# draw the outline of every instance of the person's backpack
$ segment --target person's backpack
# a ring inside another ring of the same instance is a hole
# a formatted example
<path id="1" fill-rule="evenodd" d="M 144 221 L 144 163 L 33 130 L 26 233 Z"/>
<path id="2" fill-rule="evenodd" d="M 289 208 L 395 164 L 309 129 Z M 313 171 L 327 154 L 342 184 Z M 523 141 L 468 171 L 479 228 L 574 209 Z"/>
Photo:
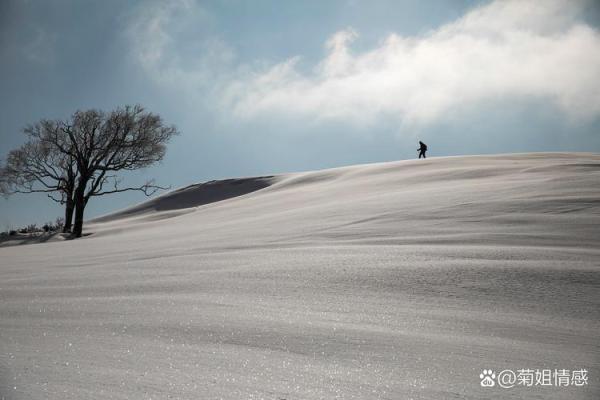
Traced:
<path id="1" fill-rule="evenodd" d="M 428 149 L 426 144 L 423 143 L 423 151 L 427 151 L 427 149 Z"/>

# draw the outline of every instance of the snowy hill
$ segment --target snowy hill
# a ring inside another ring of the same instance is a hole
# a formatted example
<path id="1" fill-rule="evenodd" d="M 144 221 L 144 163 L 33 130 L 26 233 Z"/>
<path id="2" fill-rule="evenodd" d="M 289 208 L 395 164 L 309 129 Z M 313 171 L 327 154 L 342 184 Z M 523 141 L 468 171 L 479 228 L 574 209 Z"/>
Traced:
<path id="1" fill-rule="evenodd" d="M 16 399 L 81 398 L 103 393 L 106 398 L 306 399 L 451 398 L 597 398 L 600 386 L 600 213 L 600 155 L 585 153 L 537 153 L 529 154 L 437 158 L 353 166 L 320 171 L 208 182 L 176 190 L 125 210 L 96 219 L 86 226 L 89 236 L 80 240 L 1 248 L 0 302 L 0 390 Z M 540 387 L 482 388 L 478 376 L 484 367 L 496 370 L 531 368 L 589 369 L 589 385 L 558 390 Z"/>

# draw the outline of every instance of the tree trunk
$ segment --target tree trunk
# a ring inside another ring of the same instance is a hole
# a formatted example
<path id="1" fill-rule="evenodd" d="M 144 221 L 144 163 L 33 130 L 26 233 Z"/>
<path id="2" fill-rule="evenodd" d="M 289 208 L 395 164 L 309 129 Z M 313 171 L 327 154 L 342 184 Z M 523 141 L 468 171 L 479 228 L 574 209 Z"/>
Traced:
<path id="1" fill-rule="evenodd" d="M 65 217 L 63 229 L 63 233 L 66 233 L 71 231 L 72 223 L 74 208 L 74 204 L 73 200 L 69 197 L 67 200 L 65 208 Z"/>
<path id="2" fill-rule="evenodd" d="M 73 233 L 76 238 L 80 238 L 82 235 L 84 212 L 86 203 L 85 198 L 85 185 L 83 185 L 83 189 L 78 188 L 75 193 L 74 203 L 75 207 L 75 218 L 73 228 Z"/>

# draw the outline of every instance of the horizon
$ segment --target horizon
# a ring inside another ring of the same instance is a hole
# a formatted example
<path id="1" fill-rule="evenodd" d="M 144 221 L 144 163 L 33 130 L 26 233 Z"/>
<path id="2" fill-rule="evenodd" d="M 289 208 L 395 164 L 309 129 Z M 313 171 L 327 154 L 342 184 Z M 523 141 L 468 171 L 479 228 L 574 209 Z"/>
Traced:
<path id="1" fill-rule="evenodd" d="M 169 147 L 163 163 L 144 170 L 120 175 L 126 182 L 137 183 L 154 176 L 158 183 L 176 188 L 213 179 L 318 170 L 360 164 L 415 159 L 418 139 L 429 145 L 428 157 L 553 152 L 600 152 L 600 84 L 596 76 L 600 66 L 600 5 L 593 1 L 552 0 L 541 5 L 532 1 L 393 2 L 381 1 L 369 4 L 347 1 L 282 4 L 275 2 L 201 2 L 183 0 L 174 2 L 148 1 L 83 4 L 76 2 L 3 2 L 0 6 L 0 46 L 2 81 L 0 124 L 0 158 L 23 143 L 21 128 L 42 118 L 66 118 L 78 109 L 99 108 L 107 111 L 126 104 L 141 104 L 182 131 Z M 3 230 L 54 220 L 63 212 L 41 193 L 1 199 L 0 221 Z M 142 194 L 129 193 L 91 200 L 87 220 L 147 200 Z M 85 15 L 95 15 L 93 23 Z"/>
<path id="2" fill-rule="evenodd" d="M 415 158 L 381 161 L 375 161 L 362 163 L 333 166 L 310 170 L 278 171 L 260 176 L 228 176 L 185 184 L 181 186 L 167 188 L 157 192 L 149 196 L 142 196 L 140 200 L 127 204 L 119 208 L 113 208 L 106 212 L 95 214 L 86 218 L 86 222 L 116 215 L 126 210 L 143 205 L 161 196 L 166 195 L 201 184 L 210 183 L 216 183 L 231 180 L 236 180 L 252 178 L 259 178 L 268 176 L 273 177 L 281 177 L 290 175 L 311 173 L 365 166 L 374 166 L 379 164 L 402 163 L 400 162 L 413 161 L 418 162 L 442 160 L 448 158 L 489 157 L 515 156 L 534 155 L 551 155 L 566 154 L 594 155 L 600 153 L 594 152 L 588 152 L 542 151 L 538 152 L 491 153 L 485 154 L 463 154 L 427 157 L 425 161 Z M 41 221 L 33 221 L 40 229 L 44 223 L 53 223 L 52 219 Z M 27 227 L 30 224 L 25 224 L 21 226 L 11 226 L 10 229 L 4 228 L 4 232 Z M 59 206 L 59 212 L 62 211 Z"/>

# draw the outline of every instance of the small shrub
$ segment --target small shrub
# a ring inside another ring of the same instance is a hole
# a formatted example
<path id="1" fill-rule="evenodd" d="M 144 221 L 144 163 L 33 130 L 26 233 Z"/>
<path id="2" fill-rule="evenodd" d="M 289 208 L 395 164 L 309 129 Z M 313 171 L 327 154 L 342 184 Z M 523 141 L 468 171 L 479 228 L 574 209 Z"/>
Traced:
<path id="1" fill-rule="evenodd" d="M 31 233 L 38 232 L 39 230 L 37 226 L 37 224 L 33 223 L 34 224 L 30 224 L 24 229 L 26 229 L 26 233 Z"/>
<path id="2" fill-rule="evenodd" d="M 60 217 L 57 217 L 55 221 L 55 230 L 62 230 L 62 229 L 64 226 L 65 222 L 64 218 Z"/>
<path id="3" fill-rule="evenodd" d="M 9 232 L 9 236 L 15 236 L 17 233 L 17 231 L 15 230 L 10 230 Z"/>

